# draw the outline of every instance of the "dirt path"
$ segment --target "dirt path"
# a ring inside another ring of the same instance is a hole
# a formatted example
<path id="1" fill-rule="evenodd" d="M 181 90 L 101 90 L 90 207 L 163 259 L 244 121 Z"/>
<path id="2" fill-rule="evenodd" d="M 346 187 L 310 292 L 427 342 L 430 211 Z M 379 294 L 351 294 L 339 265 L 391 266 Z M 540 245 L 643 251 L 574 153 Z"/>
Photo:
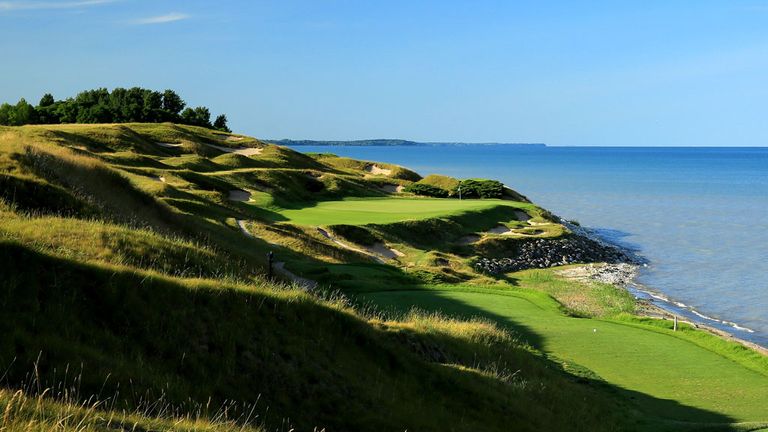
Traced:
<path id="1" fill-rule="evenodd" d="M 282 275 L 303 288 L 308 289 L 313 289 L 317 288 L 318 284 L 317 282 L 297 275 L 284 268 L 286 262 L 276 262 L 272 264 L 275 272 Z M 236 223 L 244 235 L 250 238 L 256 238 L 253 233 L 249 231 L 246 225 L 247 221 L 238 219 Z M 268 242 L 269 245 L 280 246 L 274 243 Z"/>
<path id="2" fill-rule="evenodd" d="M 313 289 L 317 288 L 318 284 L 317 282 L 297 275 L 286 269 L 285 268 L 285 262 L 275 262 L 273 265 L 274 270 L 279 273 L 291 280 L 295 283 L 303 288 L 308 289 Z"/>

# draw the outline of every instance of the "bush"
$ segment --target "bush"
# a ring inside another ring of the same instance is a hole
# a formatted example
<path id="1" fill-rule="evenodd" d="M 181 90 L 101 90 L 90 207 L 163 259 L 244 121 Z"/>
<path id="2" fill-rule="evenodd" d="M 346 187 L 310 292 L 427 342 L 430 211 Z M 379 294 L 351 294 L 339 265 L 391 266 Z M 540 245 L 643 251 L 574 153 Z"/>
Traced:
<path id="1" fill-rule="evenodd" d="M 449 196 L 449 192 L 447 190 L 431 185 L 418 183 L 414 183 L 404 188 L 404 191 L 418 195 L 427 196 L 432 197 L 445 198 Z"/>
<path id="2" fill-rule="evenodd" d="M 458 188 L 461 188 L 461 196 L 464 198 L 502 198 L 504 194 L 504 185 L 500 182 L 494 180 L 472 179 L 461 181 L 456 191 L 453 191 L 453 195 L 458 195 Z"/>

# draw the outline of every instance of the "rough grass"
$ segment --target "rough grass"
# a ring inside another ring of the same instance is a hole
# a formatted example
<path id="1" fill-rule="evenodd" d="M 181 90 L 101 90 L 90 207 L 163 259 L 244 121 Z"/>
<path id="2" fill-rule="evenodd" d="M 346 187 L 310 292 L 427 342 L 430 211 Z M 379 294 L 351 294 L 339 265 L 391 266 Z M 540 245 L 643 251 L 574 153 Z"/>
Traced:
<path id="1" fill-rule="evenodd" d="M 34 396 L 22 390 L 12 390 L 0 388 L 0 431 L 15 432 L 112 432 L 116 430 L 132 431 L 203 432 L 218 432 L 238 430 L 244 432 L 256 432 L 265 430 L 257 425 L 258 418 L 237 421 L 228 419 L 224 410 L 212 416 L 203 416 L 201 411 L 180 416 L 176 415 L 172 407 L 162 400 L 148 402 L 146 408 L 129 411 L 108 409 L 112 400 L 81 400 L 70 396 L 54 398 L 50 396 L 56 393 L 57 389 L 46 389 Z"/>
<path id="2" fill-rule="evenodd" d="M 313 157 L 324 164 L 337 169 L 358 173 L 368 173 L 367 169 L 374 166 L 391 172 L 382 175 L 390 178 L 411 181 L 417 181 L 422 178 L 416 173 L 406 168 L 397 165 L 379 162 L 363 161 L 344 157 L 340 157 L 332 154 L 314 154 Z"/>
<path id="3" fill-rule="evenodd" d="M 633 395 L 642 411 L 681 421 L 714 422 L 753 422 L 766 421 L 765 401 L 768 396 L 768 362 L 764 357 L 738 345 L 690 328 L 684 331 L 672 332 L 668 324 L 623 318 L 598 320 L 569 317 L 561 312 L 560 305 L 542 296 L 534 296 L 525 291 L 513 290 L 444 287 L 438 290 L 389 291 L 361 294 L 362 298 L 383 306 L 405 311 L 415 307 L 461 317 L 485 317 L 519 332 L 523 340 L 568 364 L 572 363 L 590 370 L 606 381 L 648 396 Z M 540 285 L 547 282 L 540 277 L 529 273 L 518 278 L 518 286 L 543 291 Z M 704 411 L 689 410 L 685 407 L 693 407 Z M 665 403 L 665 399 L 679 402 Z"/>
<path id="4" fill-rule="evenodd" d="M 430 174 L 417 182 L 420 183 L 425 184 L 441 188 L 449 192 L 455 190 L 460 183 L 458 179 L 451 177 L 442 175 L 434 174 Z"/>
<path id="5" fill-rule="evenodd" d="M 635 298 L 627 291 L 609 284 L 593 281 L 578 282 L 557 277 L 551 270 L 528 270 L 512 274 L 511 279 L 517 284 L 527 288 L 547 293 L 567 309 L 571 315 L 583 317 L 609 317 L 624 313 L 634 313 L 636 306 Z"/>
<path id="6" fill-rule="evenodd" d="M 766 360 L 757 353 L 684 326 L 673 334 L 666 323 L 628 316 L 634 306 L 627 294 L 601 284 L 569 284 L 544 271 L 521 272 L 497 281 L 471 272 L 469 261 L 479 251 L 504 253 L 520 240 L 484 233 L 500 223 L 521 231 L 542 228 L 546 237 L 566 234 L 559 224 L 528 226 L 514 218 L 515 209 L 525 210 L 536 224 L 550 222 L 551 214 L 531 204 L 503 201 L 462 202 L 451 200 L 343 198 L 383 196 L 382 184 L 406 184 L 420 178 L 399 167 L 375 164 L 390 174 L 369 173 L 372 162 L 306 155 L 256 140 L 187 127 L 162 125 L 73 125 L 0 128 L 0 334 L 0 366 L 9 389 L 20 388 L 35 364 L 43 387 L 54 385 L 67 367 L 79 367 L 81 394 L 119 394 L 119 404 L 96 411 L 135 413 L 141 428 L 187 427 L 186 419 L 201 419 L 204 429 L 213 417 L 195 415 L 201 403 L 235 401 L 240 408 L 263 400 L 267 429 L 327 427 L 332 430 L 755 430 L 760 423 L 733 425 L 736 420 L 760 420 Z M 350 293 L 396 309 L 398 314 L 362 313 L 322 290 L 309 293 L 263 280 L 260 273 L 269 250 L 293 272 Z M 330 242 L 315 231 L 313 225 L 332 225 L 332 232 L 364 245 L 383 241 L 405 254 L 385 266 Z M 9 429 L 25 422 L 39 429 L 82 414 L 65 411 L 67 399 L 53 398 L 4 426 Z M 163 400 L 177 408 L 171 416 L 145 416 L 140 401 Z M 262 153 L 248 157 L 223 152 L 209 145 L 262 147 Z M 239 188 L 252 193 L 250 202 L 229 201 L 228 192 Z M 473 232 L 483 237 L 477 245 L 461 244 L 458 240 Z M 290 223 L 285 213 L 308 219 L 305 226 Z M 24 399 L 36 404 L 36 393 L 27 391 Z M 161 147 L 156 142 L 181 143 L 181 147 Z M 254 237 L 244 236 L 239 219 Z M 429 312 L 413 312 L 414 304 Z"/>
<path id="7" fill-rule="evenodd" d="M 148 401 L 161 396 L 172 405 L 205 403 L 211 397 L 213 407 L 230 400 L 246 403 L 267 400 L 270 415 L 264 419 L 267 425 L 293 424 L 305 431 L 315 425 L 337 430 L 507 430 L 511 421 L 521 430 L 561 429 L 610 430 L 627 421 L 620 403 L 598 390 L 579 383 L 517 343 L 512 335 L 487 321 L 464 323 L 435 316 L 412 316 L 399 321 L 365 318 L 339 301 L 323 301 L 297 290 L 277 290 L 269 284 L 251 285 L 224 284 L 217 280 L 175 279 L 115 266 L 85 265 L 34 252 L 7 242 L 0 247 L 2 261 L 13 268 L 36 268 L 37 272 L 3 273 L 0 284 L 4 339 L 0 343 L 0 362 L 11 365 L 6 372 L 8 382 L 22 382 L 32 363 L 43 386 L 60 379 L 68 364 L 82 373 L 77 382 L 83 394 L 115 394 L 120 383 L 121 396 L 114 406 L 133 410 L 137 395 Z M 385 417 L 369 410 L 374 405 L 388 412 Z M 67 320 L 66 330 L 57 324 Z M 466 403 L 483 399 L 483 404 Z"/>

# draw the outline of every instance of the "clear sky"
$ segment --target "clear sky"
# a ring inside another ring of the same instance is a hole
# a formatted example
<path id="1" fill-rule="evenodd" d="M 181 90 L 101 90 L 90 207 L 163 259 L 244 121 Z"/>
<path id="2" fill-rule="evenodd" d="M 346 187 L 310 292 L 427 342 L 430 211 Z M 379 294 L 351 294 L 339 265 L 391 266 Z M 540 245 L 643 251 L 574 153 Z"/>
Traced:
<path id="1" fill-rule="evenodd" d="M 52 92 L 57 99 L 72 96 L 84 88 L 141 86 L 156 89 L 174 88 L 192 105 L 208 105 L 214 113 L 226 112 L 233 130 L 265 138 L 328 139 L 400 138 L 427 141 L 508 142 L 542 142 L 552 145 L 597 145 L 768 146 L 768 1 L 649 0 L 637 1 L 342 1 L 66 0 L 0 1 L 0 100 L 16 102 L 21 96 L 36 103 L 44 92 Z"/>

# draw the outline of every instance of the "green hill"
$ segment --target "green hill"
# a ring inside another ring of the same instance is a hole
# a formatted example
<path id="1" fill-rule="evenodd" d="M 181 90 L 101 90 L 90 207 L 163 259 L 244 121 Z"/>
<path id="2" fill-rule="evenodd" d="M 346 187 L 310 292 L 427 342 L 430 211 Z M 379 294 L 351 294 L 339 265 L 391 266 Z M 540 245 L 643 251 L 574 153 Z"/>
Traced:
<path id="1" fill-rule="evenodd" d="M 193 126 L 129 123 L 112 125 L 35 125 L 0 128 L 0 340 L 0 430 L 290 430 L 367 431 L 586 430 L 756 430 L 767 426 L 768 360 L 757 352 L 685 325 L 673 333 L 668 322 L 639 318 L 631 296 L 606 284 L 565 279 L 553 268 L 492 275 L 475 271 L 476 256 L 509 256 L 531 242 L 567 239 L 572 235 L 550 214 L 511 191 L 502 199 L 470 200 L 423 198 L 402 191 L 415 182 L 455 185 L 454 179 L 420 176 L 404 167 L 321 154 L 306 155 L 252 138 Z M 267 278 L 268 252 L 274 253 L 273 279 Z"/>

